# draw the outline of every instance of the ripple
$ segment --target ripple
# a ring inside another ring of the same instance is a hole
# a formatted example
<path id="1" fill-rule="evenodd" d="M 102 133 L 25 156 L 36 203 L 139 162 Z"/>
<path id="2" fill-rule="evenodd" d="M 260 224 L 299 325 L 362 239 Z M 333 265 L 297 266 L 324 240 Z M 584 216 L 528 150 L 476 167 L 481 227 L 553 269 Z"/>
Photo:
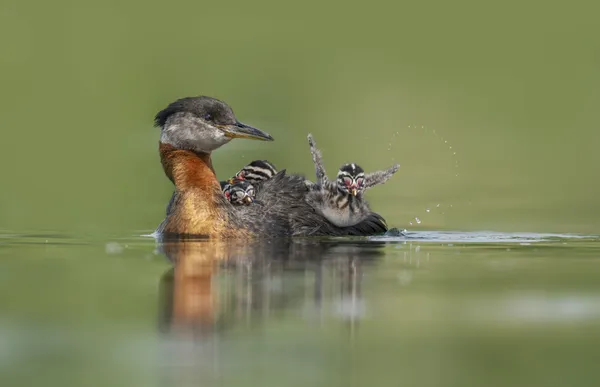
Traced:
<path id="1" fill-rule="evenodd" d="M 405 231 L 400 235 L 387 235 L 372 237 L 368 239 L 375 241 L 398 242 L 410 241 L 431 242 L 454 243 L 518 243 L 527 244 L 539 242 L 551 242 L 573 240 L 584 240 L 597 241 L 600 237 L 596 235 L 587 235 L 563 233 L 502 232 L 490 231 L 472 231 L 468 232 L 458 231 L 417 231 L 413 232 Z"/>

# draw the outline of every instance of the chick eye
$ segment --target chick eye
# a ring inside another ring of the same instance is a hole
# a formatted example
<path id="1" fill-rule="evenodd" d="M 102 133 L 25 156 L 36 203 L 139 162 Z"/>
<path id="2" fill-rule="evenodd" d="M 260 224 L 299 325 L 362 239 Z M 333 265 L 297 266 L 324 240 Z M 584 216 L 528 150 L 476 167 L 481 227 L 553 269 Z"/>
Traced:
<path id="1" fill-rule="evenodd" d="M 343 180 L 345 185 L 349 186 L 350 185 L 352 184 L 352 180 L 350 178 L 346 177 Z"/>
<path id="2" fill-rule="evenodd" d="M 212 114 L 210 113 L 205 113 L 203 117 L 206 120 L 211 120 L 212 118 Z"/>

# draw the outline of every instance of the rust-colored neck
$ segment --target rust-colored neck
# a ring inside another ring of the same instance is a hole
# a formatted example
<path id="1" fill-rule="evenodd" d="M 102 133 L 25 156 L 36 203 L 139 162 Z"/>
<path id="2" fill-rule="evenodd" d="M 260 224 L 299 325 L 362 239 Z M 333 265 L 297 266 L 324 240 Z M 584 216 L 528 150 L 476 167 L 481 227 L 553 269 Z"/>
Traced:
<path id="1" fill-rule="evenodd" d="M 241 238 L 250 236 L 248 231 L 235 227 L 229 215 L 227 208 L 229 204 L 224 197 L 211 162 L 210 154 L 178 149 L 168 144 L 160 143 L 159 148 L 163 169 L 168 177 L 176 186 L 175 199 L 165 220 L 162 224 L 161 232 L 165 234 L 186 235 L 223 238 L 237 237 Z"/>
<path id="2" fill-rule="evenodd" d="M 219 185 L 211 160 L 210 154 L 178 149 L 171 145 L 159 142 L 159 150 L 163 169 L 168 178 L 174 183 L 178 190 L 183 191 L 189 189 L 208 189 Z"/>

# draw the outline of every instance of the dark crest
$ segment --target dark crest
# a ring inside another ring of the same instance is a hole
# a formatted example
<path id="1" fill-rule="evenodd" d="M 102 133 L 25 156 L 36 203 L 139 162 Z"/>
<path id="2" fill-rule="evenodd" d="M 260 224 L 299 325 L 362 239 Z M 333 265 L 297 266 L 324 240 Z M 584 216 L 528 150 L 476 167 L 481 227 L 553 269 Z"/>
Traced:
<path id="1" fill-rule="evenodd" d="M 361 167 L 356 164 L 345 164 L 340 168 L 340 172 L 345 172 L 351 176 L 355 176 L 361 173 L 364 173 L 364 171 Z"/>
<path id="2" fill-rule="evenodd" d="M 250 187 L 252 186 L 249 182 L 245 181 L 237 180 L 232 184 L 231 185 L 232 187 L 236 187 L 241 189 L 245 191 Z"/>
<path id="3" fill-rule="evenodd" d="M 157 127 L 162 127 L 170 116 L 176 113 L 190 113 L 211 123 L 222 125 L 228 125 L 235 124 L 237 121 L 232 109 L 224 102 L 214 98 L 205 96 L 199 96 L 197 97 L 190 97 L 182 98 L 170 104 L 164 109 L 157 113 L 154 120 Z"/>

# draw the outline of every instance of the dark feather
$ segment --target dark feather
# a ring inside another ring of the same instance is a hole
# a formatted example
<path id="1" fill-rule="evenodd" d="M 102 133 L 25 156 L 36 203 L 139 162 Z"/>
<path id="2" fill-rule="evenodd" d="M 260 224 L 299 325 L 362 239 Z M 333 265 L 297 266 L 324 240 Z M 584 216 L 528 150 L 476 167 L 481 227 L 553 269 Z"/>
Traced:
<path id="1" fill-rule="evenodd" d="M 387 231 L 387 225 L 381 216 L 372 212 L 362 223 L 349 227 L 337 227 L 315 211 L 305 200 L 306 196 L 309 191 L 305 184 L 305 177 L 294 174 L 287 175 L 285 169 L 276 174 L 273 178 L 258 185 L 256 199 L 263 204 L 238 207 L 230 206 L 228 211 L 231 222 L 248 229 L 261 236 L 269 237 L 292 236 L 333 236 L 356 235 L 370 235 L 383 233 Z"/>
<path id="2" fill-rule="evenodd" d="M 195 115 L 200 118 L 204 118 L 208 121 L 223 125 L 236 124 L 236 119 L 232 110 L 228 105 L 221 101 L 210 97 L 202 96 L 197 97 L 190 97 L 182 98 L 169 104 L 166 108 L 157 113 L 154 120 L 155 126 L 160 127 L 164 126 L 168 118 L 177 113 L 190 113 Z"/>

